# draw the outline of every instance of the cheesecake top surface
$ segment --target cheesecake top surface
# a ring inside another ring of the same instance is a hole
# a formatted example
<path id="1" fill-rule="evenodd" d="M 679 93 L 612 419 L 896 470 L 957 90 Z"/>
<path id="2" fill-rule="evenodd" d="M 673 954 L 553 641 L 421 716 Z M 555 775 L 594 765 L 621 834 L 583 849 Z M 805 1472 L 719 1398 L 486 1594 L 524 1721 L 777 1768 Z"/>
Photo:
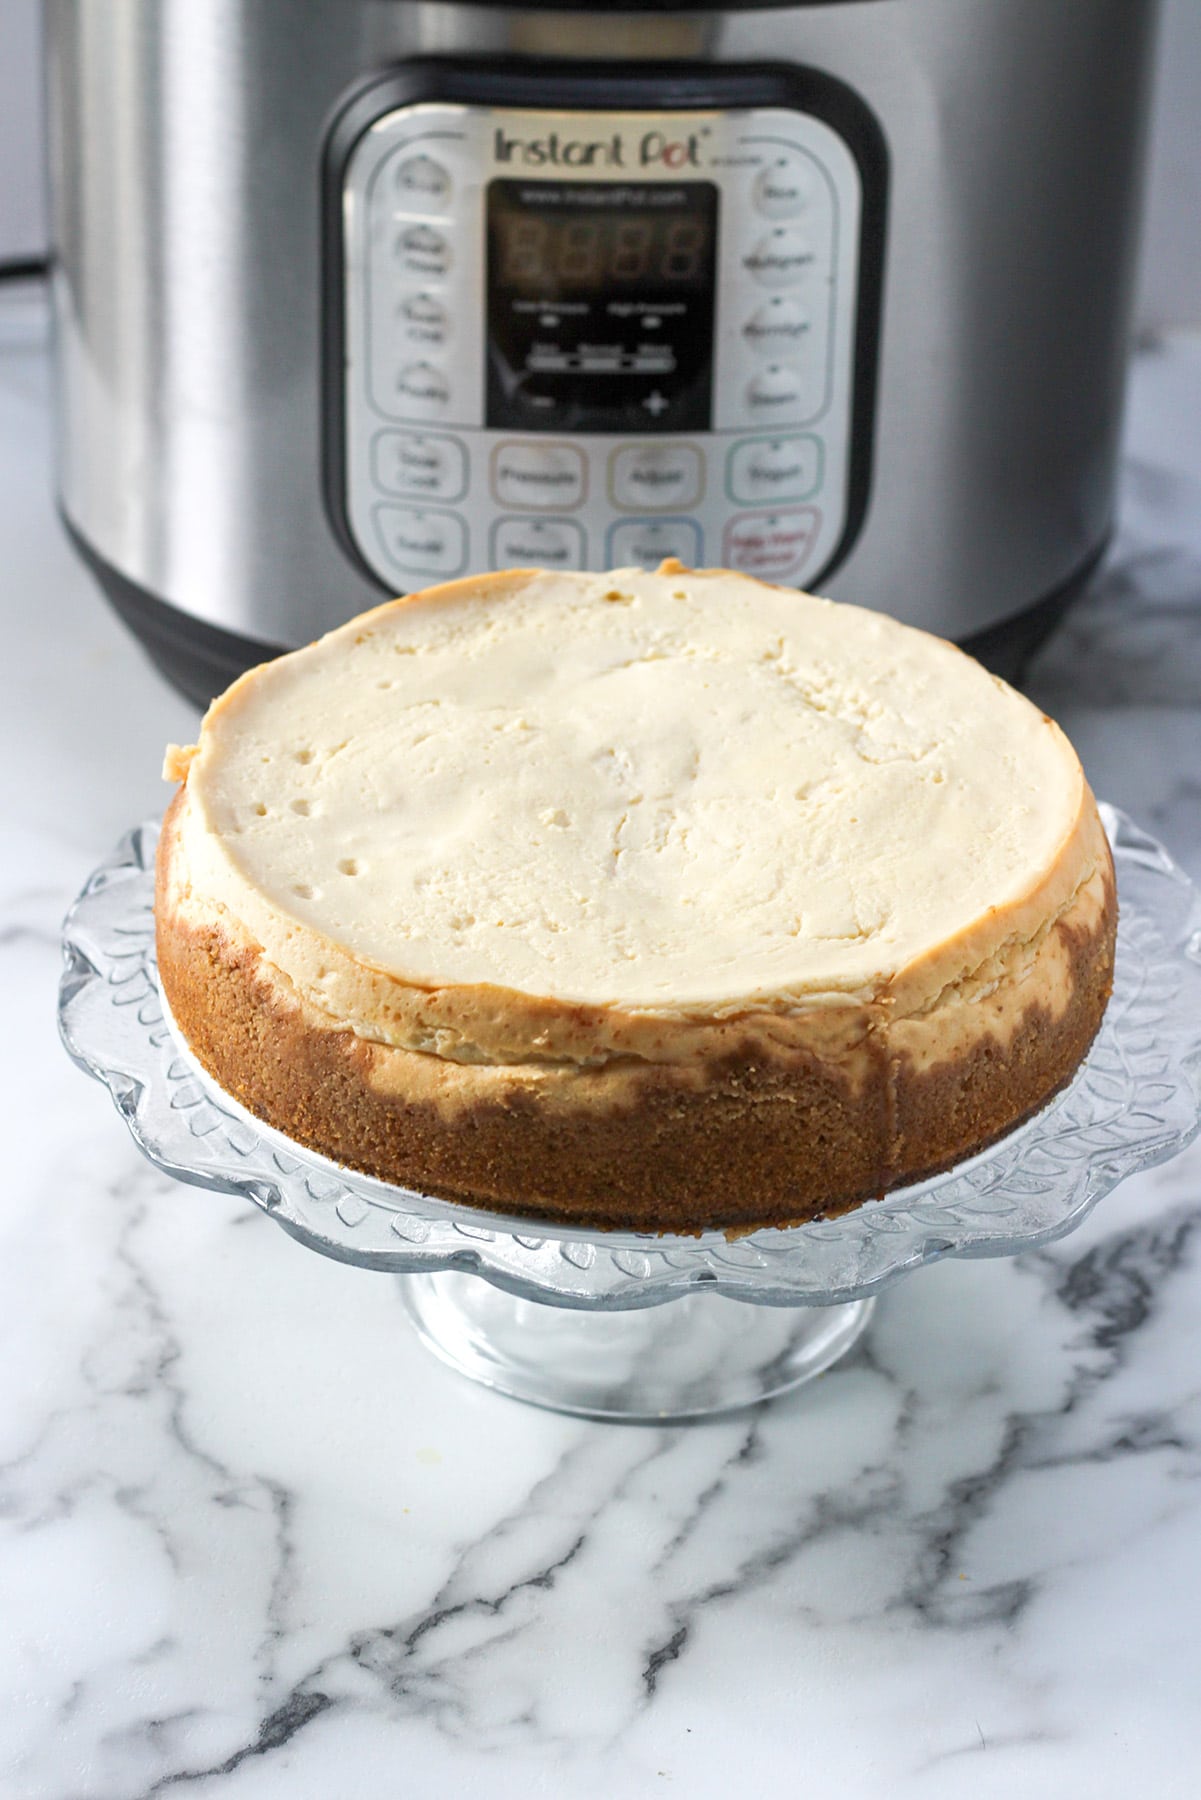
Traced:
<path id="1" fill-rule="evenodd" d="M 665 569 L 591 574 L 524 572 L 475 578 L 385 605 L 237 682 L 210 709 L 187 769 L 190 880 L 241 918 L 266 909 L 398 980 L 424 988 L 483 984 L 569 1002 L 643 1008 L 706 1006 L 862 992 L 1032 894 L 1072 837 L 1088 794 L 1077 758 L 1059 729 L 1029 702 L 949 644 L 875 613 L 764 585 L 729 572 Z"/>

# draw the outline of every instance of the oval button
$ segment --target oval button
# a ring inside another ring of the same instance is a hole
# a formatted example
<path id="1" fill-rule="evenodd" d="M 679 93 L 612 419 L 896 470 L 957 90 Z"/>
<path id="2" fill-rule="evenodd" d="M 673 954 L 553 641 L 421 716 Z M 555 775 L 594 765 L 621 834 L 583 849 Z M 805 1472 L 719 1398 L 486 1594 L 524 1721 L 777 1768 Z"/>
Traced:
<path id="1" fill-rule="evenodd" d="M 467 561 L 467 535 L 465 522 L 454 514 L 381 505 L 375 509 L 376 528 L 381 544 L 390 563 L 405 574 L 450 576 L 459 573 Z"/>
<path id="2" fill-rule="evenodd" d="M 417 346 L 439 348 L 445 345 L 450 333 L 450 317 L 446 308 L 434 297 L 425 293 L 419 293 L 403 298 L 397 309 L 401 341 Z"/>
<path id="3" fill-rule="evenodd" d="M 807 499 L 819 487 L 822 470 L 822 447 L 819 439 L 811 435 L 798 435 L 779 439 L 761 438 L 749 439 L 735 445 L 730 451 L 727 466 L 727 486 L 730 498 L 738 504 L 761 505 L 765 503 Z"/>
<path id="4" fill-rule="evenodd" d="M 396 379 L 395 390 L 397 401 L 402 410 L 424 415 L 445 410 L 450 401 L 450 385 L 444 373 L 429 363 L 422 362 L 409 365 L 401 370 Z"/>
<path id="5" fill-rule="evenodd" d="M 511 441 L 497 445 L 492 457 L 492 484 L 494 496 L 502 505 L 553 510 L 569 508 L 582 502 L 585 490 L 585 464 L 580 450 L 571 445 Z"/>
<path id="6" fill-rule="evenodd" d="M 814 543 L 821 520 L 820 511 L 812 507 L 777 513 L 751 513 L 739 515 L 728 522 L 724 536 L 723 559 L 728 566 L 764 579 L 778 579 L 798 572 Z"/>
<path id="7" fill-rule="evenodd" d="M 467 457 L 464 445 L 452 437 L 391 431 L 377 433 L 372 445 L 373 467 L 376 485 L 387 492 L 410 498 L 455 502 L 462 497 L 467 487 Z"/>
<path id="8" fill-rule="evenodd" d="M 777 359 L 798 352 L 812 329 L 809 311 L 794 297 L 774 296 L 764 302 L 743 326 L 743 338 L 756 354 Z"/>
<path id="9" fill-rule="evenodd" d="M 747 386 L 746 397 L 748 412 L 753 416 L 771 417 L 788 415 L 796 412 L 802 401 L 803 385 L 799 371 L 790 366 L 771 364 L 755 376 Z"/>
<path id="10" fill-rule="evenodd" d="M 428 225 L 420 224 L 406 227 L 398 232 L 395 243 L 396 258 L 403 273 L 409 276 L 443 278 L 449 274 L 452 260 L 450 244 L 444 234 Z"/>
<path id="11" fill-rule="evenodd" d="M 815 253 L 808 238 L 796 230 L 780 227 L 767 233 L 743 259 L 745 268 L 763 287 L 778 288 L 792 286 L 798 283 L 815 260 Z"/>
<path id="12" fill-rule="evenodd" d="M 498 520 L 493 527 L 491 565 L 497 570 L 515 567 L 582 568 L 585 564 L 585 544 L 583 530 L 575 521 L 556 519 L 509 517 Z"/>
<path id="13" fill-rule="evenodd" d="M 613 451 L 610 463 L 610 493 L 613 504 L 625 510 L 644 511 L 689 509 L 699 503 L 704 485 L 703 460 L 698 446 L 684 444 L 628 445 Z"/>
<path id="14" fill-rule="evenodd" d="M 654 569 L 664 558 L 676 558 L 686 565 L 697 566 L 701 558 L 701 533 L 696 521 L 685 519 L 636 519 L 617 522 L 609 528 L 606 560 L 611 567 L 640 566 Z"/>
<path id="15" fill-rule="evenodd" d="M 814 174 L 811 166 L 799 155 L 781 154 L 760 171 L 754 182 L 752 197 L 756 209 L 765 216 L 777 219 L 791 217 L 802 211 L 812 198 L 814 186 Z"/>
<path id="16" fill-rule="evenodd" d="M 443 165 L 422 151 L 403 158 L 396 167 L 394 189 L 397 203 L 403 210 L 418 212 L 438 212 L 447 210 L 451 194 L 451 182 L 449 174 Z"/>

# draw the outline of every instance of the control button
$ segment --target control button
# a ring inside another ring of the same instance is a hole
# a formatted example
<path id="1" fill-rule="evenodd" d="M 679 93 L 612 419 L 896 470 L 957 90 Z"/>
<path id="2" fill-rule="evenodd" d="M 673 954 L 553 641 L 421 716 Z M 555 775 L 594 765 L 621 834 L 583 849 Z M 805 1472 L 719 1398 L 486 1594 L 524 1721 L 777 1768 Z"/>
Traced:
<path id="1" fill-rule="evenodd" d="M 583 530 L 575 521 L 559 519 L 508 517 L 497 520 L 492 530 L 491 566 L 495 569 L 518 567 L 584 568 L 585 562 L 585 543 Z"/>
<path id="2" fill-rule="evenodd" d="M 445 410 L 450 400 L 450 385 L 444 373 L 429 363 L 422 362 L 408 365 L 400 371 L 396 379 L 395 392 L 397 402 L 402 411 L 424 416 Z"/>
<path id="3" fill-rule="evenodd" d="M 395 251 L 398 264 L 403 274 L 418 278 L 444 278 L 449 274 L 452 258 L 449 241 L 443 233 L 424 223 L 405 227 L 398 232 L 395 242 Z"/>
<path id="4" fill-rule="evenodd" d="M 729 521 L 724 534 L 723 559 L 727 565 L 747 574 L 766 579 L 778 579 L 797 573 L 813 546 L 821 521 L 821 514 L 816 508 L 808 507 L 780 513 L 750 513 L 738 515 Z"/>
<path id="5" fill-rule="evenodd" d="M 800 407 L 803 391 L 801 375 L 795 367 L 773 364 L 766 367 L 749 382 L 746 389 L 746 405 L 749 414 L 754 418 L 786 417 Z"/>
<path id="6" fill-rule="evenodd" d="M 793 217 L 804 209 L 813 196 L 815 178 L 812 165 L 798 155 L 783 154 L 776 157 L 758 173 L 753 186 L 752 197 L 756 209 L 765 216 L 777 219 Z"/>
<path id="7" fill-rule="evenodd" d="M 704 486 L 704 465 L 700 450 L 695 445 L 681 444 L 629 445 L 616 449 L 610 457 L 609 474 L 610 496 L 615 507 L 638 512 L 687 509 L 699 504 Z"/>
<path id="8" fill-rule="evenodd" d="M 671 404 L 658 389 L 654 389 L 642 399 L 642 405 L 656 420 L 666 408 Z"/>
<path id="9" fill-rule="evenodd" d="M 398 569 L 410 574 L 452 576 L 460 572 L 467 562 L 467 532 L 465 522 L 455 514 L 380 505 L 375 510 L 377 531 L 386 556 Z"/>
<path id="10" fill-rule="evenodd" d="M 743 260 L 743 266 L 763 286 L 773 288 L 791 287 L 797 284 L 815 260 L 815 253 L 808 238 L 794 229 L 778 227 L 764 235 Z"/>
<path id="11" fill-rule="evenodd" d="M 605 559 L 611 567 L 636 566 L 655 568 L 665 558 L 675 558 L 691 566 L 699 565 L 701 558 L 701 531 L 695 520 L 682 519 L 635 519 L 619 521 L 610 526 Z"/>
<path id="12" fill-rule="evenodd" d="M 729 454 L 727 465 L 727 487 L 730 498 L 737 504 L 760 505 L 769 502 L 804 500 L 816 491 L 821 479 L 823 455 L 820 439 L 811 435 L 797 435 L 781 438 L 751 438 L 734 445 Z"/>
<path id="13" fill-rule="evenodd" d="M 396 309 L 402 342 L 436 349 L 445 345 L 450 335 L 450 318 L 446 309 L 437 299 L 426 293 L 417 293 L 404 298 Z"/>
<path id="14" fill-rule="evenodd" d="M 453 437 L 389 431 L 376 433 L 371 447 L 375 484 L 384 491 L 406 497 L 451 502 L 461 499 L 466 490 L 468 464 L 465 446 Z"/>
<path id="15" fill-rule="evenodd" d="M 570 508 L 582 502 L 585 491 L 585 463 L 580 450 L 572 445 L 510 441 L 499 444 L 493 452 L 491 470 L 493 495 L 502 505 L 544 509 Z"/>
<path id="16" fill-rule="evenodd" d="M 774 296 L 764 302 L 743 326 L 743 338 L 756 354 L 778 358 L 798 353 L 811 330 L 811 320 L 807 309 L 794 298 Z"/>
<path id="17" fill-rule="evenodd" d="M 411 212 L 432 213 L 444 212 L 448 208 L 451 191 L 451 178 L 443 165 L 423 151 L 402 159 L 396 168 L 394 182 L 397 203 L 402 210 Z"/>

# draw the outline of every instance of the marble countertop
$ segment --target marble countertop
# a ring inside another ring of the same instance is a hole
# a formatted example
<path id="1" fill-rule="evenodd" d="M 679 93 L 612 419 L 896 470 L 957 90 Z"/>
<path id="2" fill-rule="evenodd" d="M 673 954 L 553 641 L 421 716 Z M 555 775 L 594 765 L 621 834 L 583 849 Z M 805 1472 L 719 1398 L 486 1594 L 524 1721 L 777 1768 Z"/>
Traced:
<path id="1" fill-rule="evenodd" d="M 1017 1261 L 943 1262 L 888 1291 L 860 1348 L 819 1381 L 759 1410 L 695 1428 L 613 1427 L 546 1414 L 477 1389 L 425 1354 L 402 1317 L 395 1283 L 307 1253 L 246 1204 L 169 1183 L 141 1161 L 103 1092 L 69 1065 L 54 1032 L 60 917 L 82 880 L 130 824 L 161 809 L 160 750 L 196 723 L 117 625 L 65 542 L 52 510 L 44 321 L 37 301 L 9 293 L 0 304 L 0 566 L 6 634 L 0 726 L 0 969 L 15 1023 L 0 1052 L 10 1162 L 0 1273 L 0 1792 L 13 1800 L 134 1800 L 175 1790 L 236 1800 L 409 1796 L 833 1795 L 911 1800 L 1125 1800 L 1196 1795 L 1201 1750 L 1201 1146 L 1117 1190 L 1068 1240 Z M 1133 361 L 1119 537 L 1099 579 L 1039 660 L 1030 688 L 1076 741 L 1096 789 L 1152 829 L 1201 880 L 1201 339 L 1146 346 Z"/>

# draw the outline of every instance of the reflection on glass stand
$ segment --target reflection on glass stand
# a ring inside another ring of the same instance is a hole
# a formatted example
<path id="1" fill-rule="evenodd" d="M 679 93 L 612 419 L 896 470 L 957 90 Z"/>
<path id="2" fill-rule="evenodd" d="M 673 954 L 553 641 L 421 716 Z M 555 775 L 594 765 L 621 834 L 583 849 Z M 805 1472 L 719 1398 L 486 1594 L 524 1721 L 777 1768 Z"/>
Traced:
<path id="1" fill-rule="evenodd" d="M 628 1311 L 586 1312 L 515 1297 L 471 1275 L 449 1272 L 402 1277 L 404 1303 L 423 1343 L 452 1367 L 499 1392 L 559 1411 L 630 1422 L 696 1419 L 729 1411 L 772 1397 L 818 1375 L 845 1354 L 864 1331 L 876 1303 L 872 1298 L 828 1307 L 778 1308 L 731 1302 L 704 1292 L 686 1295 L 667 1306 Z"/>

